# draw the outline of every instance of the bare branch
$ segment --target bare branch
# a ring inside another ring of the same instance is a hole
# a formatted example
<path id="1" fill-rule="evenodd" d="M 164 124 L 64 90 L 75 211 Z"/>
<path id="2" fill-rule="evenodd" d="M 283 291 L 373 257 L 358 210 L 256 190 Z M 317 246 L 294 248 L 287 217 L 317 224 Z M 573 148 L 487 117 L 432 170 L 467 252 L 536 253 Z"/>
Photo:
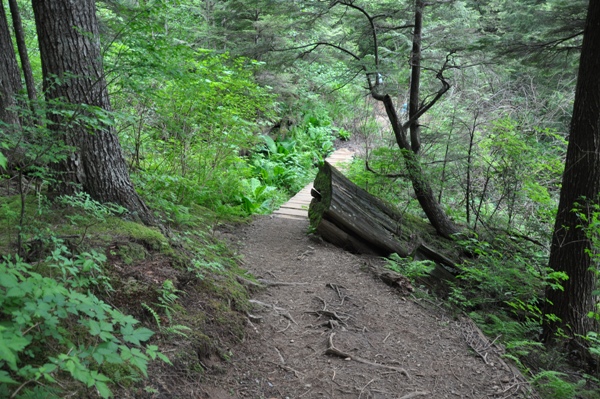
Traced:
<path id="1" fill-rule="evenodd" d="M 363 8 L 356 5 L 351 2 L 345 1 L 336 1 L 335 3 L 343 5 L 347 7 L 352 8 L 358 11 L 364 15 L 367 19 L 371 27 L 374 48 L 375 64 L 376 71 L 378 70 L 379 66 L 378 42 L 377 31 L 376 26 L 374 21 L 374 17 L 371 17 L 369 13 Z"/>
<path id="2" fill-rule="evenodd" d="M 433 99 L 427 103 L 423 105 L 421 105 L 419 109 L 408 121 L 403 124 L 403 129 L 406 130 L 411 124 L 415 122 L 433 106 L 449 89 L 450 85 L 443 76 L 443 72 L 448 68 L 448 64 L 450 60 L 451 55 L 455 53 L 453 51 L 446 55 L 446 59 L 441 69 L 437 72 L 436 77 L 442 84 L 442 88 L 440 88 Z"/>
<path id="3" fill-rule="evenodd" d="M 371 168 L 368 160 L 365 160 L 365 166 L 366 170 L 378 176 L 380 176 L 393 179 L 402 178 L 409 178 L 408 174 L 404 173 L 396 174 L 386 174 L 378 172 Z"/>
<path id="4" fill-rule="evenodd" d="M 307 48 L 312 47 L 310 50 L 303 52 L 301 56 L 308 54 L 317 49 L 318 47 L 323 46 L 332 47 L 350 56 L 356 60 L 359 61 L 362 59 L 350 51 L 338 45 L 332 43 L 324 42 L 316 42 L 309 44 L 300 46 L 284 48 L 285 49 L 273 49 L 272 51 L 282 52 L 283 51 L 289 51 Z"/>

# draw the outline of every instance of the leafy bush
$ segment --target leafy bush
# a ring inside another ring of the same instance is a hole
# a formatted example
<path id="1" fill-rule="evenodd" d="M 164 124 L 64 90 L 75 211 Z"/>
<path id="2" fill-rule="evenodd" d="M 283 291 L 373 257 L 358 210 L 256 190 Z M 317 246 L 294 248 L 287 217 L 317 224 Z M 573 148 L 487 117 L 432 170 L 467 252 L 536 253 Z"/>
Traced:
<path id="1" fill-rule="evenodd" d="M 119 378 L 135 378 L 139 373 L 146 375 L 149 360 L 159 358 L 169 363 L 169 359 L 159 352 L 157 346 L 142 344 L 154 334 L 150 329 L 135 326 L 140 323 L 131 316 L 124 314 L 91 293 L 89 289 L 95 285 L 110 290 L 110 286 L 100 273 L 100 264 L 106 258 L 94 252 L 71 257 L 64 247 L 57 249 L 45 263 L 43 269 L 55 278 L 45 276 L 34 267 L 18 258 L 8 258 L 0 263 L 0 380 L 0 396 L 22 398 L 35 391 L 35 384 L 58 383 L 66 389 L 78 389 L 67 383 L 68 379 L 81 383 L 88 388 L 93 388 L 103 399 L 111 396 L 110 384 L 115 382 L 106 370 L 117 364 L 124 374 Z"/>

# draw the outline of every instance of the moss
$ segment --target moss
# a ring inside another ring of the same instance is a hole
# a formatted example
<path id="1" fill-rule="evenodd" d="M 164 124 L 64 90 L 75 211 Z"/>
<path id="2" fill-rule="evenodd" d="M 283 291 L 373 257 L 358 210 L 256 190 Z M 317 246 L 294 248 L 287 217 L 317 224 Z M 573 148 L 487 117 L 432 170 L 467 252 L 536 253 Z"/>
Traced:
<path id="1" fill-rule="evenodd" d="M 319 171 L 314 182 L 314 189 L 322 195 L 320 201 L 312 200 L 309 209 L 310 228 L 315 231 L 321 221 L 323 213 L 330 207 L 332 190 L 331 185 L 331 169 L 329 165 L 325 163 L 319 167 Z"/>
<path id="2" fill-rule="evenodd" d="M 133 242 L 129 242 L 124 245 L 120 246 L 117 253 L 121 258 L 126 265 L 130 265 L 135 262 L 145 259 L 149 254 L 143 245 Z"/>
<path id="3" fill-rule="evenodd" d="M 133 241 L 140 243 L 149 249 L 163 253 L 168 255 L 173 254 L 173 250 L 170 245 L 169 240 L 155 227 L 151 227 L 131 221 L 121 219 L 117 217 L 109 217 L 105 222 L 92 227 L 89 232 L 97 234 L 108 235 L 114 239 L 115 236 L 121 236 L 126 237 Z"/>

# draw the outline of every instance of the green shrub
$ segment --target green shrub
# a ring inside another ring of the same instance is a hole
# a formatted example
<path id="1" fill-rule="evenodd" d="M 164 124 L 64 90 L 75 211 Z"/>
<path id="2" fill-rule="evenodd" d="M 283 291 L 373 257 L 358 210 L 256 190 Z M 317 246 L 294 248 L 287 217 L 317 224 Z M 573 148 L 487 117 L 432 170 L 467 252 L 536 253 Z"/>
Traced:
<path id="1" fill-rule="evenodd" d="M 104 370 L 116 365 L 126 372 L 121 378 L 135 378 L 140 374 L 145 375 L 150 359 L 158 358 L 168 361 L 155 345 L 143 345 L 154 333 L 150 330 L 136 325 L 140 323 L 131 316 L 124 314 L 91 293 L 90 289 L 98 285 L 110 290 L 110 285 L 101 274 L 100 262 L 105 261 L 103 256 L 93 252 L 71 257 L 63 247 L 56 249 L 44 265 L 44 270 L 55 274 L 55 278 L 44 276 L 33 266 L 24 262 L 18 257 L 5 259 L 0 264 L 0 381 L 0 396 L 31 397 L 38 384 L 54 383 L 72 390 L 72 384 L 65 384 L 66 380 L 76 381 L 88 388 L 93 388 L 103 399 L 111 396 L 110 384 L 116 382 Z"/>

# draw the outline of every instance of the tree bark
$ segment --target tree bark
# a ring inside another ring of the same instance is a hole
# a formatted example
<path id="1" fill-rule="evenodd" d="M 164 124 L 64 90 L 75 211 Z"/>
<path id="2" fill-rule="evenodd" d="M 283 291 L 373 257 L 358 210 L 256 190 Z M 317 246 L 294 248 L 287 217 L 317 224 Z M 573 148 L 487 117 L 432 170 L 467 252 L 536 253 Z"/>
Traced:
<path id="1" fill-rule="evenodd" d="M 23 29 L 18 5 L 16 0 L 9 0 L 9 5 L 13 22 L 13 28 L 14 28 L 18 51 L 25 80 L 28 97 L 30 101 L 34 101 L 37 97 L 35 87 L 31 65 L 29 59 L 25 42 L 25 37 Z"/>
<path id="2" fill-rule="evenodd" d="M 326 161 L 320 168 L 314 184 L 313 199 L 310 204 L 309 215 L 312 227 L 322 236 L 336 245 L 353 252 L 388 255 L 395 252 L 402 257 L 408 257 L 412 251 L 407 244 L 410 238 L 402 228 L 402 215 L 395 211 L 380 200 L 354 184 Z"/>
<path id="3" fill-rule="evenodd" d="M 589 251 L 596 252 L 585 231 L 589 222 L 582 220 L 574 209 L 588 215 L 598 210 L 600 187 L 600 73 L 600 2 L 590 0 L 583 42 L 565 167 L 559 204 L 553 235 L 549 265 L 552 270 L 566 273 L 570 279 L 563 282 L 564 291 L 547 288 L 545 314 L 557 316 L 561 321 L 554 323 L 545 318 L 543 337 L 550 342 L 558 329 L 578 340 L 577 336 L 584 336 L 591 331 L 597 331 L 598 324 L 586 315 L 592 311 L 598 312 L 598 297 L 593 294 L 597 287 L 597 278 L 594 270 L 597 266 L 590 256 Z"/>
<path id="4" fill-rule="evenodd" d="M 378 96 L 373 97 L 383 102 L 398 145 L 402 152 L 409 177 L 413 186 L 413 189 L 421 207 L 427 216 L 431 224 L 442 237 L 450 238 L 461 231 L 456 226 L 448 217 L 446 213 L 436 199 L 432 188 L 429 181 L 423 171 L 417 154 L 412 149 L 407 137 L 406 129 L 400 122 L 396 112 L 393 101 L 389 95 Z"/>
<path id="5" fill-rule="evenodd" d="M 46 100 L 59 100 L 65 103 L 68 109 L 72 110 L 72 106 L 76 106 L 76 112 L 94 118 L 87 110 L 92 106 L 107 111 L 111 110 L 102 63 L 97 21 L 94 0 L 32 0 L 38 36 L 46 96 Z M 136 217 L 147 223 L 153 224 L 154 220 L 148 208 L 136 192 L 130 179 L 121 148 L 112 126 L 96 121 L 91 128 L 82 123 L 68 123 L 65 116 L 55 113 L 49 116 L 53 123 L 51 127 L 58 134 L 66 129 L 65 142 L 76 149 L 59 167 L 61 183 L 57 186 L 57 191 L 62 194 L 72 194 L 80 190 L 87 192 L 92 198 L 101 202 L 111 202 L 124 206 Z"/>
<path id="6" fill-rule="evenodd" d="M 326 161 L 319 169 L 312 192 L 313 199 L 309 208 L 309 217 L 311 226 L 321 237 L 335 245 L 351 252 L 384 256 L 395 253 L 402 257 L 410 257 L 433 260 L 437 265 L 443 265 L 455 271 L 460 256 L 453 241 L 440 238 L 429 224 L 409 214 L 398 212 L 381 200 L 357 186 Z"/>
<path id="7" fill-rule="evenodd" d="M 422 26 L 424 4 L 424 0 L 415 0 L 415 22 L 413 34 L 412 48 L 410 66 L 411 64 L 411 74 L 410 89 L 409 104 L 408 108 L 409 112 L 409 117 L 412 122 L 409 127 L 411 142 L 411 148 L 414 153 L 418 154 L 421 146 L 420 137 L 420 127 L 418 119 L 415 116 L 419 110 L 420 85 L 421 63 L 421 48 Z"/>
<path id="8" fill-rule="evenodd" d="M 11 109 L 17 105 L 16 94 L 22 89 L 19 70 L 7 20 L 3 2 L 0 1 L 0 121 L 10 125 L 20 126 L 18 113 Z"/>

